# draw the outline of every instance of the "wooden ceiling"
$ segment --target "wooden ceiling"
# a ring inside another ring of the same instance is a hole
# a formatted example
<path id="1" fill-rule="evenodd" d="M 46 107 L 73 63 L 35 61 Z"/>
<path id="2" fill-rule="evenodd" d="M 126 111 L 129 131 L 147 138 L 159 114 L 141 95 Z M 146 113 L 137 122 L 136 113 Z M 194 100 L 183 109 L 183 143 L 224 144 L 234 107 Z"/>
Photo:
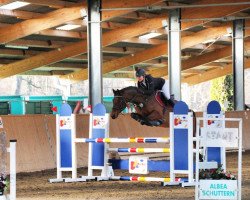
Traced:
<path id="1" fill-rule="evenodd" d="M 181 41 L 182 55 L 182 81 L 191 84 L 195 84 L 228 74 L 232 72 L 232 38 L 231 34 L 232 28 L 232 19 L 246 18 L 245 40 L 245 67 L 250 69 L 250 39 L 250 5 L 247 0 L 174 0 L 170 1 L 156 0 L 102 0 L 103 4 L 102 20 L 103 60 L 103 71 L 104 77 L 128 78 L 134 78 L 134 67 L 138 66 L 144 68 L 154 76 L 167 76 L 168 53 L 167 48 L 167 30 L 164 26 L 168 18 L 168 6 L 182 6 L 182 37 Z M 30 4 L 15 10 L 0 9 L 0 78 L 5 78 L 16 74 L 37 75 L 54 75 L 74 80 L 88 80 L 87 57 L 87 42 L 86 1 L 78 0 L 65 1 L 59 0 L 24 0 Z M 81 25 L 76 29 L 68 31 L 55 29 L 66 24 Z M 156 32 L 162 35 L 146 40 L 138 37 L 150 32 Z M 0 6 L 13 2 L 13 0 L 0 0 Z M 212 7 L 196 7 L 201 5 L 218 4 Z"/>

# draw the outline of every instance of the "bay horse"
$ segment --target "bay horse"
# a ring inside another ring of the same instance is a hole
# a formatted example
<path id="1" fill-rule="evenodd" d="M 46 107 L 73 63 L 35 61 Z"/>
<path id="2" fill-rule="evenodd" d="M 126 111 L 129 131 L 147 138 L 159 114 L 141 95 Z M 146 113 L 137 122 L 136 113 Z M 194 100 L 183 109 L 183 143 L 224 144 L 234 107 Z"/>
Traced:
<path id="1" fill-rule="evenodd" d="M 113 90 L 114 96 L 113 102 L 113 106 L 111 114 L 112 119 L 113 119 L 117 118 L 120 113 L 126 108 L 128 103 L 131 103 L 135 105 L 135 107 L 136 113 L 131 113 L 131 117 L 139 122 L 143 125 L 154 126 L 158 126 L 169 127 L 169 113 L 173 111 L 173 107 L 169 104 L 164 105 L 159 102 L 158 101 L 155 97 L 155 95 L 151 95 L 151 96 L 143 94 L 142 94 L 138 88 L 133 86 L 129 86 L 120 90 Z"/>
<path id="2" fill-rule="evenodd" d="M 169 116 L 170 112 L 173 112 L 173 107 L 169 104 L 161 105 L 156 98 L 155 94 L 151 95 L 151 96 L 140 93 L 140 90 L 136 87 L 131 86 L 118 90 L 113 90 L 114 95 L 112 112 L 111 113 L 111 118 L 116 119 L 121 112 L 126 108 L 128 103 L 134 104 L 135 106 L 136 113 L 131 113 L 131 117 L 143 125 L 152 126 L 159 126 L 169 128 Z M 196 134 L 196 115 L 194 111 L 190 110 L 193 114 L 193 138 Z M 201 162 L 204 159 L 200 153 L 199 156 Z M 197 142 L 193 141 L 194 149 Z"/>

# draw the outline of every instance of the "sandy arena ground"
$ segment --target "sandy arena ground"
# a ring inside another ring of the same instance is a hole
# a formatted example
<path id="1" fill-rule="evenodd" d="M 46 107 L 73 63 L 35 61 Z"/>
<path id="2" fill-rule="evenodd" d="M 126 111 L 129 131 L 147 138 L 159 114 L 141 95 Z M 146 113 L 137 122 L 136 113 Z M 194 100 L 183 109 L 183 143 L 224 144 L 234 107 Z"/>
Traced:
<path id="1" fill-rule="evenodd" d="M 52 170 L 32 173 L 23 173 L 17 175 L 17 200 L 81 200 L 85 199 L 92 200 L 96 199 L 101 200 L 111 199 L 122 200 L 146 200 L 161 199 L 190 200 L 194 199 L 194 187 L 184 188 L 178 186 L 166 187 L 162 187 L 158 182 L 127 182 L 123 181 L 95 182 L 67 183 L 49 183 L 47 179 L 56 177 L 56 169 Z M 250 200 L 250 151 L 243 153 L 243 177 L 242 200 Z M 227 170 L 235 174 L 237 169 L 237 153 L 230 153 L 227 157 Z M 80 169 L 79 174 L 86 174 L 87 169 Z M 160 172 L 154 174 L 150 174 L 150 176 L 161 176 Z M 117 175 L 125 175 L 126 173 L 117 172 Z"/>

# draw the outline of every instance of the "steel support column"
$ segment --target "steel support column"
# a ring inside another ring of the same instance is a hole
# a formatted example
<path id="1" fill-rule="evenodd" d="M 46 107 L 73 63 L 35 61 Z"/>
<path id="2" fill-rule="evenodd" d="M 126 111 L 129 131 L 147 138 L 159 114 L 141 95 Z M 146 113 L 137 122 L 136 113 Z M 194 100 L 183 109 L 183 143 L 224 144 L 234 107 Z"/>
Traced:
<path id="1" fill-rule="evenodd" d="M 181 100 L 181 34 L 180 29 L 181 31 L 181 26 L 180 19 L 181 13 L 180 9 L 176 9 L 174 10 L 170 10 L 169 12 L 168 33 L 168 73 L 170 88 L 170 94 L 174 94 L 176 100 Z"/>
<path id="2" fill-rule="evenodd" d="M 234 87 L 234 93 L 233 91 L 234 97 L 234 109 L 237 110 L 244 110 L 245 105 L 244 84 L 244 31 L 245 21 L 241 19 L 242 20 L 235 20 L 233 24 L 233 67 Z"/>
<path id="3" fill-rule="evenodd" d="M 89 101 L 93 108 L 96 104 L 103 102 L 102 101 L 103 92 L 102 75 L 102 43 L 101 14 L 101 0 L 88 0 L 88 58 L 89 80 Z"/>

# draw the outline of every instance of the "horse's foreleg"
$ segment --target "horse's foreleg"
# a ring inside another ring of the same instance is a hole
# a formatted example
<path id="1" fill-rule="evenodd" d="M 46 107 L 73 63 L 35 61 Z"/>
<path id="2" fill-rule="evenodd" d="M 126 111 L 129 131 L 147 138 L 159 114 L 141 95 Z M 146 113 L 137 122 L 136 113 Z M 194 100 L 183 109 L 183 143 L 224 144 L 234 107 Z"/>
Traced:
<path id="1" fill-rule="evenodd" d="M 131 113 L 131 118 L 135 119 L 137 121 L 140 117 L 140 115 L 136 113 Z"/>
<path id="2" fill-rule="evenodd" d="M 154 111 L 152 112 L 148 115 L 146 117 L 147 120 L 149 125 L 152 126 L 161 126 L 159 125 L 163 124 L 164 121 L 163 116 L 162 116 L 158 113 L 160 112 Z"/>
<path id="3" fill-rule="evenodd" d="M 148 120 L 152 121 L 161 120 L 163 119 L 163 116 L 161 115 L 160 114 L 158 111 L 153 111 L 148 115 L 146 116 Z"/>

